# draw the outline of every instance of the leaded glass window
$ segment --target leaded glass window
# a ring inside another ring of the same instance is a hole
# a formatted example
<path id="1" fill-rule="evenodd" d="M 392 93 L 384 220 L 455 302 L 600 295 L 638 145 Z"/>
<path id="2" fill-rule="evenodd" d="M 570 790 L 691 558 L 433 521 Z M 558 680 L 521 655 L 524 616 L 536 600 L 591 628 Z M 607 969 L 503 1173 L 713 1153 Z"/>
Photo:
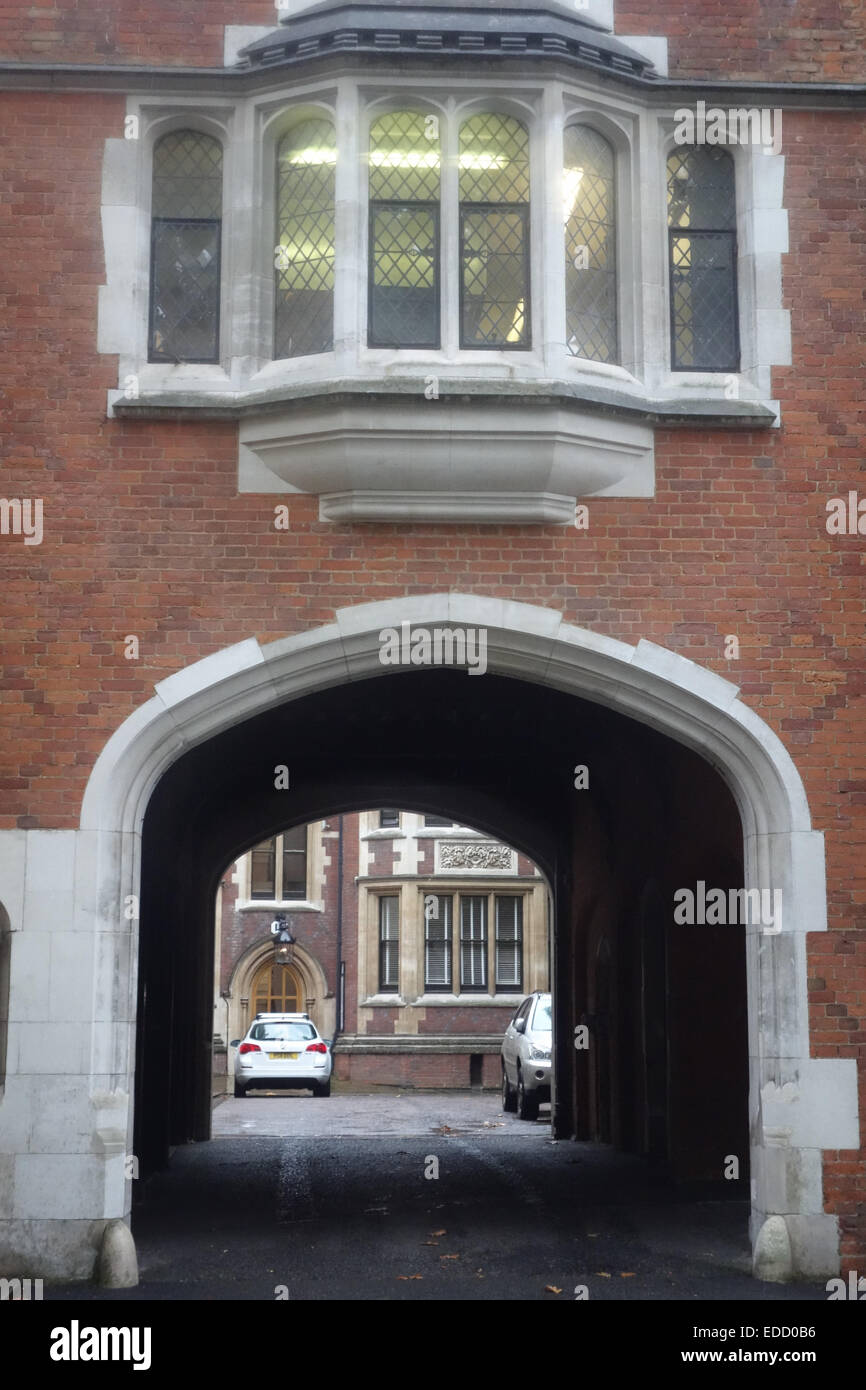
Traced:
<path id="1" fill-rule="evenodd" d="M 368 342 L 371 346 L 404 347 L 438 347 L 440 342 L 439 313 L 440 309 L 439 236 L 440 148 L 437 120 L 416 111 L 397 111 L 381 116 L 371 127 L 369 162 L 369 309 Z"/>
<path id="2" fill-rule="evenodd" d="M 222 148 L 217 138 L 188 129 L 164 135 L 155 145 L 153 160 L 149 360 L 175 362 L 217 362 L 219 358 L 220 251 L 222 206 Z"/>
<path id="3" fill-rule="evenodd" d="M 672 151 L 667 162 L 667 178 L 671 320 L 671 364 L 673 370 L 739 371 L 736 265 L 736 212 L 734 166 L 730 153 L 716 146 L 684 146 Z"/>
<path id="4" fill-rule="evenodd" d="M 566 270 L 566 335 L 568 350 L 574 356 L 606 363 L 618 361 L 615 190 L 615 167 L 614 152 L 607 140 L 590 127 L 575 125 L 565 129 L 563 182 Z"/>
<path id="5" fill-rule="evenodd" d="M 459 148 L 461 290 L 461 348 L 525 349 L 530 347 L 529 262 L 529 138 L 525 125 L 513 118 L 485 112 L 467 119 L 461 126 Z"/>
<path id="6" fill-rule="evenodd" d="M 309 118 L 294 126 L 282 139 L 277 148 L 275 279 L 274 357 L 279 360 L 331 351 L 333 347 L 333 331 L 336 142 L 334 124 L 327 118 Z"/>

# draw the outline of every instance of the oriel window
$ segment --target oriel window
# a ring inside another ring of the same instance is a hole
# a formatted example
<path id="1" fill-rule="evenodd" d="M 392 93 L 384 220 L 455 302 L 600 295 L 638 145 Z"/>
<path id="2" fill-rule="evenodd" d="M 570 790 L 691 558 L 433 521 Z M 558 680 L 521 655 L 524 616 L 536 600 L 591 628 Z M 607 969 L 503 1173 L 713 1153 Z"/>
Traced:
<path id="1" fill-rule="evenodd" d="M 222 147 L 215 137 L 188 129 L 164 135 L 155 145 L 153 160 L 149 361 L 216 363 L 219 359 L 219 323 L 222 196 Z"/>

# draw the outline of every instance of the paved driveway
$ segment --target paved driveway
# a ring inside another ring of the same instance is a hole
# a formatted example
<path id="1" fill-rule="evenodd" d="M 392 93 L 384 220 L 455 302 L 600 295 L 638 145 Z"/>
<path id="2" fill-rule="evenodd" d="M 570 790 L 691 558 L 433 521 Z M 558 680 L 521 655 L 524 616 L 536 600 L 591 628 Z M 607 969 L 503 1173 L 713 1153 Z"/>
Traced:
<path id="1" fill-rule="evenodd" d="M 213 1141 L 177 1148 L 169 1169 L 144 1183 L 132 1216 L 142 1279 L 136 1290 L 106 1292 L 83 1286 L 51 1290 L 52 1299 L 171 1300 L 473 1300 L 566 1301 L 582 1286 L 591 1301 L 738 1299 L 769 1302 L 826 1299 L 823 1285 L 770 1286 L 750 1279 L 746 1201 L 678 1190 L 652 1174 L 642 1162 L 596 1145 L 552 1141 L 546 1121 L 527 1123 L 502 1113 L 496 1094 L 415 1093 L 230 1099 L 215 1108 Z"/>

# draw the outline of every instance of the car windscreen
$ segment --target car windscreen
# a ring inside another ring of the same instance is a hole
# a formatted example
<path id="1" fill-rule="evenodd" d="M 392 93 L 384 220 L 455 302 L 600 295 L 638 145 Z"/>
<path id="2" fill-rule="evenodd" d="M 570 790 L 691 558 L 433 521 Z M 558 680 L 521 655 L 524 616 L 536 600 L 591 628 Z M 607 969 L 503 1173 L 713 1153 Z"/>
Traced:
<path id="1" fill-rule="evenodd" d="M 317 1037 L 315 1028 L 311 1024 L 303 1022 L 261 1022 L 256 1024 L 251 1028 L 249 1036 L 251 1040 L 260 1042 L 265 1041 L 294 1041 L 311 1040 Z"/>
<path id="2" fill-rule="evenodd" d="M 533 1032 L 548 1032 L 552 1031 L 551 1000 L 540 999 L 536 1006 L 531 1028 Z"/>

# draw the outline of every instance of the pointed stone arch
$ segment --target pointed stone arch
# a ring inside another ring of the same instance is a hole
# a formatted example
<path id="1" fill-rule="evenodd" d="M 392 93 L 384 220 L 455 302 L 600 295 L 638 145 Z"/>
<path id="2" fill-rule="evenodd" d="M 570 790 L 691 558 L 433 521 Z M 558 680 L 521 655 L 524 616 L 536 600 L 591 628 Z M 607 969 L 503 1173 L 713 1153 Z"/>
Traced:
<path id="1" fill-rule="evenodd" d="M 778 935 L 747 927 L 747 979 L 750 1055 L 749 1115 L 751 1132 L 752 1236 L 758 1271 L 770 1277 L 827 1275 L 838 1270 L 838 1220 L 823 1210 L 821 1149 L 858 1147 L 857 1076 L 855 1059 L 812 1059 L 809 1054 L 805 933 L 827 930 L 823 835 L 812 830 L 806 795 L 795 765 L 778 737 L 725 679 L 649 641 L 631 645 L 569 624 L 554 610 L 475 595 L 441 593 L 339 609 L 332 624 L 263 645 L 252 639 L 205 658 L 158 683 L 153 697 L 120 725 L 96 761 L 85 793 L 78 832 L 26 832 L 27 837 L 73 836 L 74 929 L 95 934 L 92 1037 L 86 1125 L 94 1134 L 86 1154 L 105 1153 L 105 1170 L 97 1184 L 101 1199 L 82 1198 L 81 1222 L 88 1230 L 55 1266 L 72 1278 L 89 1262 L 81 1242 L 92 1244 L 93 1223 L 129 1214 L 129 1192 L 112 1167 L 119 1132 L 131 1135 L 135 921 L 123 921 L 122 904 L 138 891 L 141 827 L 150 794 L 166 770 L 187 750 L 272 707 L 316 691 L 387 673 L 380 660 L 380 632 L 402 624 L 484 629 L 488 671 L 546 685 L 617 710 L 691 748 L 717 769 L 733 793 L 742 820 L 746 888 L 782 889 L 784 924 Z M 28 1250 L 56 1221 L 20 1221 L 12 1243 Z M 16 1176 L 15 1208 L 38 1217 L 27 1205 L 30 1155 L 23 1155 Z M 764 1246 L 778 1250 L 778 1218 L 785 1224 L 786 1260 L 764 1264 Z M 23 842 L 19 856 L 21 884 L 25 883 Z M 34 1166 L 31 1185 L 36 1193 L 40 1179 Z"/>

